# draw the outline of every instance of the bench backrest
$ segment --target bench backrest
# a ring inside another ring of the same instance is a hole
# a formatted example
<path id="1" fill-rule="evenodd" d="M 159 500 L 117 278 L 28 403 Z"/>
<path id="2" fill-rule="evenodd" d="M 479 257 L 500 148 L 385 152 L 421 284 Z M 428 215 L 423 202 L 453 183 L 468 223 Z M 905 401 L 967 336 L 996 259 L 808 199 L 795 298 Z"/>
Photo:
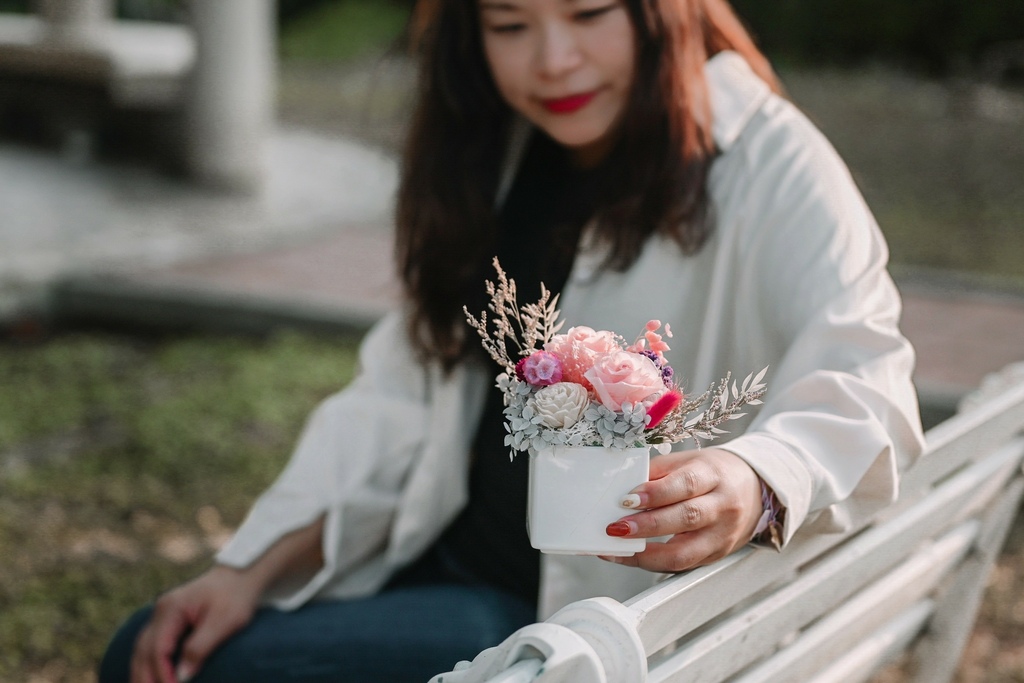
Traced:
<path id="1" fill-rule="evenodd" d="M 865 524 L 844 534 L 796 536 L 783 553 L 746 548 L 713 565 L 677 575 L 621 604 L 605 597 L 574 602 L 543 623 L 526 626 L 497 647 L 484 651 L 473 661 L 432 679 L 433 683 L 509 683 L 530 681 L 571 683 L 764 682 L 850 683 L 865 680 L 909 648 L 917 661 L 914 676 L 917 681 L 932 683 L 950 680 L 971 629 L 987 578 L 1018 508 L 1024 488 L 1024 380 L 998 387 L 958 414 L 928 432 L 926 453 L 901 479 L 901 499 Z"/>

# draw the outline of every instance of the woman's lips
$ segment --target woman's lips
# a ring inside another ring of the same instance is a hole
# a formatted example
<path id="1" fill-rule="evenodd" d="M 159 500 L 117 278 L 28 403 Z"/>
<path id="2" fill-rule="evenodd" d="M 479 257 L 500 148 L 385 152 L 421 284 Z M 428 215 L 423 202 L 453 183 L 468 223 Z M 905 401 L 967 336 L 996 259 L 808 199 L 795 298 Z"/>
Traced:
<path id="1" fill-rule="evenodd" d="M 597 95 L 597 91 L 591 91 L 591 92 L 573 95 L 564 98 L 546 99 L 542 100 L 543 106 L 549 111 L 556 114 L 568 114 L 577 111 L 585 106 Z"/>

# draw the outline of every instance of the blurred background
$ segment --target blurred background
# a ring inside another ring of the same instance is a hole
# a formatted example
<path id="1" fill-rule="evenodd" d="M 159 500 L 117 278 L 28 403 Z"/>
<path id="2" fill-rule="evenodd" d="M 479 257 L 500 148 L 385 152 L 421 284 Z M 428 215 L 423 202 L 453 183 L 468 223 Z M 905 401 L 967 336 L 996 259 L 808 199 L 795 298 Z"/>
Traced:
<path id="1" fill-rule="evenodd" d="M 252 501 L 281 468 L 309 410 L 351 378 L 358 335 L 396 296 L 390 273 L 390 217 L 396 167 L 416 77 L 404 46 L 411 0 L 0 0 L 0 681 L 93 681 L 95 662 L 114 627 L 130 610 L 203 569 Z M 789 95 L 829 137 L 850 166 L 890 244 L 893 272 L 907 300 L 907 334 L 922 352 L 917 380 L 927 423 L 935 424 L 982 375 L 1024 357 L 1024 7 L 1020 0 L 733 0 L 779 72 Z M 1024 682 L 1024 526 L 1018 520 L 996 573 L 957 680 Z"/>

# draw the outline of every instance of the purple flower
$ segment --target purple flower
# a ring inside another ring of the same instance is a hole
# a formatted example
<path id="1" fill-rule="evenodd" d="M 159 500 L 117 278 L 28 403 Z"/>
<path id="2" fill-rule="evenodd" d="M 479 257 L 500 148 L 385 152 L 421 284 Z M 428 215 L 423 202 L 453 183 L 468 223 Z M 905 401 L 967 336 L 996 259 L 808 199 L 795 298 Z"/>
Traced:
<path id="1" fill-rule="evenodd" d="M 535 386 L 547 386 L 555 384 L 562 380 L 563 368 L 561 360 L 555 354 L 544 351 L 537 351 L 526 358 L 522 366 L 523 375 L 528 383 Z"/>
<path id="2" fill-rule="evenodd" d="M 674 375 L 674 371 L 671 366 L 666 363 L 657 353 L 649 350 L 644 350 L 639 353 L 645 356 L 652 360 L 659 368 L 661 372 L 662 378 L 668 388 L 672 388 L 672 379 Z"/>
<path id="3" fill-rule="evenodd" d="M 661 359 L 658 354 L 652 351 L 644 349 L 638 353 L 647 357 L 658 366 L 661 367 Z"/>

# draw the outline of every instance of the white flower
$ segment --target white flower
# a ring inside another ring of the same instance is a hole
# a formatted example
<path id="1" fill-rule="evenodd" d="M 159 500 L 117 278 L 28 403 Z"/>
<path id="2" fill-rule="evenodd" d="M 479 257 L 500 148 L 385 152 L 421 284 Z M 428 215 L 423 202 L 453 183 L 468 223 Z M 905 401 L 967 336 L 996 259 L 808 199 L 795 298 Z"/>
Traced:
<path id="1" fill-rule="evenodd" d="M 541 424 L 551 428 L 566 428 L 570 427 L 578 422 L 589 405 L 589 393 L 582 385 L 570 382 L 560 382 L 540 389 L 529 399 L 528 403 L 533 409 Z"/>

